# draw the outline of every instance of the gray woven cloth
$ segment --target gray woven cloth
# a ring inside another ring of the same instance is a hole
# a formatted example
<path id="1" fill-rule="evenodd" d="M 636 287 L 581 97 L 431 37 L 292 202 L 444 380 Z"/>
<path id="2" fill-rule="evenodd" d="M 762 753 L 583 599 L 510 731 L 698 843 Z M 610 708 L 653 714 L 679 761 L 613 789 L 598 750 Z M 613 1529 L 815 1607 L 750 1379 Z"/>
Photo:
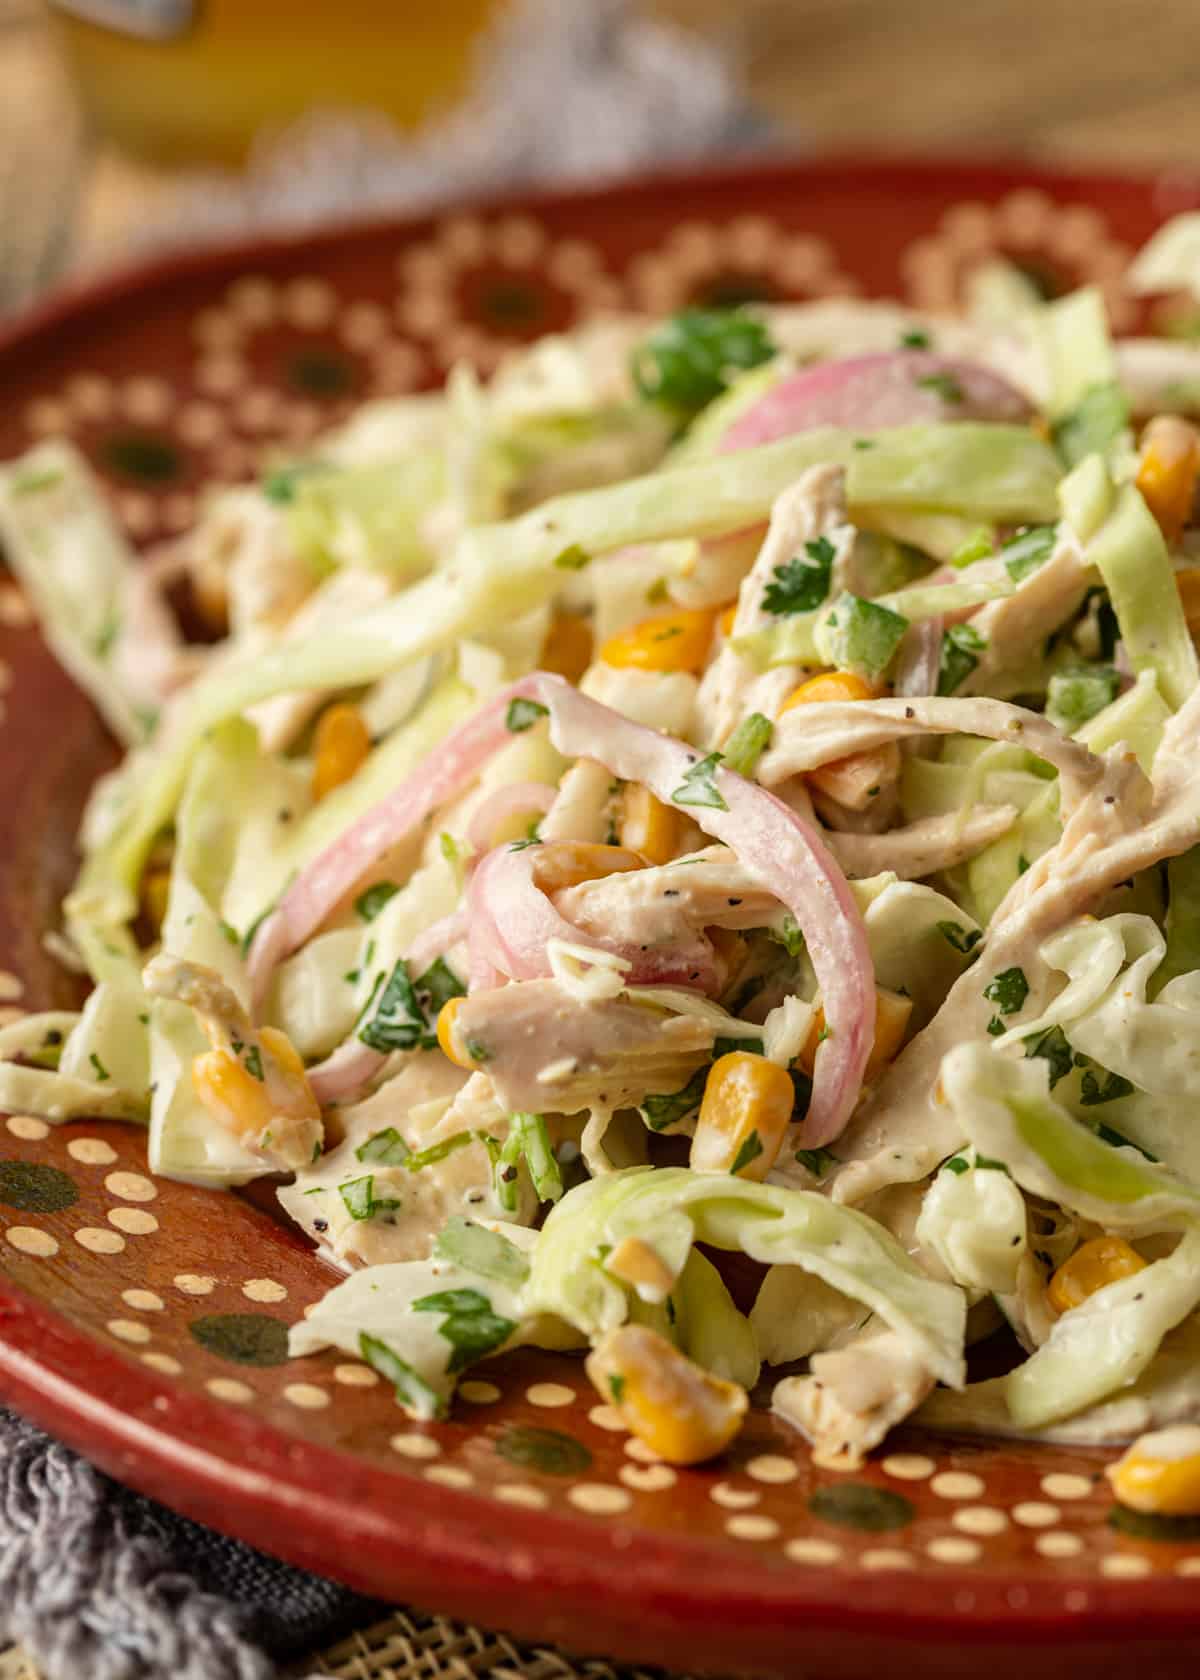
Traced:
<path id="1" fill-rule="evenodd" d="M 190 242 L 268 226 L 304 226 L 334 215 L 418 208 L 503 186 L 569 178 L 589 179 L 762 146 L 766 133 L 739 93 L 736 77 L 717 52 L 692 39 L 635 17 L 627 0 L 530 0 L 512 10 L 482 43 L 477 90 L 467 104 L 411 141 L 359 115 L 320 112 L 261 148 L 244 177 L 208 174 L 183 183 L 166 220 L 149 220 L 142 244 Z M 0 1411 L 0 1638 L 25 1644 L 48 1680 L 269 1680 L 279 1663 L 330 1642 L 381 1608 L 324 1579 L 304 1574 L 135 1496 L 18 1418 Z"/>

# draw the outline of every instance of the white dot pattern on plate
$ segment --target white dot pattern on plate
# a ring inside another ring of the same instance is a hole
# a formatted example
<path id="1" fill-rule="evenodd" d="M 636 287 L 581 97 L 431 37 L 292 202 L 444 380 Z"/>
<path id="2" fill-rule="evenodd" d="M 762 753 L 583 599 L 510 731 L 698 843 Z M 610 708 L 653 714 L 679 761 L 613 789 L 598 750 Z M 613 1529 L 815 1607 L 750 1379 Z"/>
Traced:
<path id="1" fill-rule="evenodd" d="M 85 1165 L 109 1165 L 117 1159 L 117 1154 L 111 1145 L 102 1139 L 86 1137 L 72 1139 L 67 1146 L 68 1154 L 75 1160 Z"/>
<path id="2" fill-rule="evenodd" d="M 242 1285 L 242 1294 L 250 1300 L 260 1303 L 270 1303 L 282 1301 L 287 1297 L 288 1292 L 285 1286 L 272 1279 L 262 1278 L 251 1278 Z"/>
<path id="3" fill-rule="evenodd" d="M 950 1500 L 976 1499 L 984 1492 L 985 1486 L 982 1478 L 971 1473 L 948 1471 L 934 1476 L 930 1484 L 931 1490 L 937 1497 Z"/>
<path id="4" fill-rule="evenodd" d="M 550 1501 L 544 1490 L 527 1484 L 512 1483 L 499 1485 L 493 1491 L 496 1498 L 506 1503 L 532 1509 L 545 1509 Z"/>
<path id="5" fill-rule="evenodd" d="M 993 1507 L 983 1506 L 966 1506 L 953 1513 L 952 1522 L 954 1527 L 963 1533 L 980 1537 L 997 1535 L 1009 1527 L 1007 1515 L 1003 1511 Z"/>
<path id="6" fill-rule="evenodd" d="M 1109 1555 L 1102 1558 L 1099 1566 L 1102 1574 L 1108 1577 L 1118 1579 L 1131 1579 L 1144 1577 L 1152 1572 L 1152 1564 L 1148 1558 L 1134 1554 L 1118 1554 Z"/>
<path id="7" fill-rule="evenodd" d="M 18 1225 L 10 1227 L 5 1231 L 5 1238 L 12 1247 L 28 1256 L 40 1258 L 50 1258 L 57 1254 L 59 1245 L 56 1239 L 49 1233 L 36 1228 Z"/>
<path id="8" fill-rule="evenodd" d="M 1064 1501 L 1083 1499 L 1090 1495 L 1094 1485 L 1089 1478 L 1081 1475 L 1065 1473 L 1052 1473 L 1043 1477 L 1040 1484 L 1041 1490 L 1049 1499 Z"/>
<path id="9" fill-rule="evenodd" d="M 1175 1571 L 1178 1575 L 1190 1578 L 1200 1576 L 1200 1555 L 1186 1557 L 1178 1561 L 1175 1567 Z"/>
<path id="10" fill-rule="evenodd" d="M 797 1563 L 817 1566 L 832 1564 L 841 1557 L 841 1547 L 834 1542 L 818 1538 L 800 1537 L 787 1542 L 783 1549 L 786 1556 L 792 1561 Z"/>
<path id="11" fill-rule="evenodd" d="M 776 1538 L 779 1532 L 779 1523 L 768 1516 L 752 1514 L 737 1514 L 728 1518 L 725 1524 L 725 1532 L 732 1538 L 747 1541 L 764 1541 Z"/>
<path id="12" fill-rule="evenodd" d="M 146 1202 L 156 1199 L 158 1191 L 152 1180 L 142 1174 L 121 1170 L 116 1170 L 107 1175 L 104 1181 L 105 1187 L 110 1193 L 124 1200 L 136 1202 Z"/>
<path id="13" fill-rule="evenodd" d="M 205 1384 L 207 1391 L 217 1398 L 228 1402 L 239 1403 L 246 1403 L 254 1399 L 254 1391 L 245 1383 L 237 1379 L 225 1377 L 215 1377 L 207 1380 Z"/>
<path id="14" fill-rule="evenodd" d="M 24 989 L 23 983 L 17 975 L 7 969 L 0 969 L 0 1002 L 14 1002 L 22 996 Z"/>
<path id="15" fill-rule="evenodd" d="M 184 1293 L 193 1296 L 203 1296 L 211 1293 L 215 1287 L 218 1280 L 210 1275 L 185 1273 L 175 1275 L 173 1281 L 176 1287 Z"/>
<path id="16" fill-rule="evenodd" d="M 291 1404 L 303 1410 L 320 1410 L 330 1405 L 330 1396 L 327 1391 L 314 1384 L 296 1382 L 285 1386 L 282 1391 L 284 1398 Z"/>
<path id="17" fill-rule="evenodd" d="M 141 1355 L 141 1362 L 151 1368 L 165 1375 L 178 1375 L 182 1370 L 182 1364 L 171 1355 L 155 1351 L 151 1351 Z"/>
<path id="18" fill-rule="evenodd" d="M 470 1471 L 460 1466 L 433 1464 L 422 1473 L 425 1479 L 435 1484 L 454 1489 L 465 1489 L 474 1485 L 474 1477 Z"/>
<path id="19" fill-rule="evenodd" d="M 540 1382 L 531 1385 L 526 1391 L 525 1397 L 530 1404 L 544 1409 L 555 1409 L 570 1405 L 576 1398 L 574 1390 L 562 1384 L 551 1382 Z"/>
<path id="20" fill-rule="evenodd" d="M 469 1404 L 485 1405 L 494 1403 L 500 1399 L 502 1391 L 496 1384 L 483 1380 L 469 1380 L 459 1384 L 457 1394 Z"/>
<path id="21" fill-rule="evenodd" d="M 914 1481 L 926 1479 L 934 1474 L 936 1467 L 935 1461 L 923 1455 L 909 1454 L 894 1454 L 882 1459 L 881 1467 L 885 1474 L 897 1479 Z"/>
<path id="22" fill-rule="evenodd" d="M 567 1495 L 569 1501 L 579 1509 L 593 1515 L 612 1515 L 626 1511 L 632 1503 L 631 1495 L 623 1488 L 607 1484 L 581 1482 L 570 1488 Z"/>
<path id="23" fill-rule="evenodd" d="M 975 1562 L 981 1554 L 981 1547 L 975 1540 L 950 1536 L 945 1536 L 931 1540 L 925 1549 L 928 1556 L 936 1561 L 950 1564 Z"/>
<path id="24" fill-rule="evenodd" d="M 721 1482 L 711 1489 L 709 1497 L 715 1503 L 724 1508 L 734 1510 L 751 1508 L 760 1502 L 761 1495 L 757 1490 L 747 1489 L 738 1489 L 725 1482 Z"/>
<path id="25" fill-rule="evenodd" d="M 796 1479 L 799 1471 L 794 1461 L 782 1455 L 764 1454 L 751 1459 L 745 1466 L 745 1471 L 748 1476 L 757 1481 L 768 1484 L 784 1484 Z"/>
<path id="26" fill-rule="evenodd" d="M 916 1568 L 916 1559 L 911 1553 L 892 1548 L 875 1548 L 863 1552 L 859 1559 L 860 1565 L 868 1571 L 909 1570 Z"/>
<path id="27" fill-rule="evenodd" d="M 49 1127 L 46 1122 L 33 1116 L 23 1115 L 13 1115 L 6 1121 L 6 1127 L 10 1134 L 25 1141 L 40 1141 L 48 1135 Z"/>
<path id="28" fill-rule="evenodd" d="M 158 1312 L 164 1310 L 164 1300 L 154 1292 L 137 1288 L 131 1288 L 122 1292 L 121 1298 L 125 1304 L 134 1310 L 148 1312 Z"/>
<path id="29" fill-rule="evenodd" d="M 363 1388 L 376 1386 L 379 1380 L 378 1374 L 367 1365 L 350 1362 L 338 1364 L 333 1370 L 334 1380 L 346 1386 Z"/>
<path id="30" fill-rule="evenodd" d="M 623 1451 L 627 1456 L 645 1464 L 652 1464 L 660 1462 L 660 1455 L 649 1445 L 637 1437 L 631 1436 L 623 1445 Z"/>
<path id="31" fill-rule="evenodd" d="M 1077 1556 L 1084 1550 L 1084 1541 L 1077 1535 L 1061 1530 L 1052 1530 L 1038 1535 L 1035 1540 L 1035 1550 L 1041 1555 L 1048 1558 L 1065 1558 Z"/>
<path id="32" fill-rule="evenodd" d="M 84 1227 L 74 1231 L 74 1240 L 81 1246 L 93 1253 L 111 1255 L 123 1251 L 126 1246 L 125 1238 L 115 1231 L 94 1227 Z"/>
<path id="33" fill-rule="evenodd" d="M 590 1409 L 588 1415 L 589 1420 L 597 1427 L 609 1432 L 620 1432 L 625 1430 L 626 1426 L 619 1412 L 612 1406 L 605 1404 L 597 1404 Z"/>
<path id="34" fill-rule="evenodd" d="M 1011 1514 L 1014 1521 L 1023 1527 L 1036 1528 L 1047 1528 L 1055 1526 L 1061 1520 L 1061 1512 L 1056 1505 L 1035 1501 L 1025 1501 L 1014 1506 Z"/>
<path id="35" fill-rule="evenodd" d="M 130 1235 L 148 1235 L 158 1230 L 159 1222 L 156 1216 L 143 1209 L 122 1206 L 109 1210 L 107 1217 L 111 1224 Z"/>
<path id="36" fill-rule="evenodd" d="M 416 1433 L 399 1433 L 391 1437 L 390 1444 L 393 1450 L 402 1456 L 414 1459 L 432 1459 L 440 1456 L 441 1450 L 440 1445 L 432 1437 Z"/>
<path id="37" fill-rule="evenodd" d="M 636 1491 L 645 1492 L 663 1491 L 675 1485 L 678 1479 L 677 1474 L 670 1466 L 655 1463 L 644 1466 L 630 1465 L 623 1465 L 618 1473 L 621 1481 Z"/>
<path id="38" fill-rule="evenodd" d="M 151 1331 L 145 1324 L 138 1321 L 118 1319 L 107 1322 L 107 1328 L 112 1335 L 120 1340 L 135 1344 L 148 1342 L 151 1338 Z"/>

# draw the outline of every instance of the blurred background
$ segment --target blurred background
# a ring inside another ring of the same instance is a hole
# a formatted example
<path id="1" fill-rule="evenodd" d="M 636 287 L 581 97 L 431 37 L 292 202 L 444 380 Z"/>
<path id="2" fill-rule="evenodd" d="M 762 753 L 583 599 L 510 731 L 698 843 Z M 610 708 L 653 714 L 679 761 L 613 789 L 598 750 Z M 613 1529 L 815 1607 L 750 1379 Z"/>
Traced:
<path id="1" fill-rule="evenodd" d="M 10 312 L 61 280 L 160 245 L 347 213 L 399 209 L 537 179 L 585 178 L 766 148 L 1018 156 L 1067 164 L 1188 170 L 1200 154 L 1200 11 L 1195 0 L 1157 0 L 1152 9 L 1112 0 L 812 0 L 520 0 L 337 0 L 0 0 L 0 311 Z"/>

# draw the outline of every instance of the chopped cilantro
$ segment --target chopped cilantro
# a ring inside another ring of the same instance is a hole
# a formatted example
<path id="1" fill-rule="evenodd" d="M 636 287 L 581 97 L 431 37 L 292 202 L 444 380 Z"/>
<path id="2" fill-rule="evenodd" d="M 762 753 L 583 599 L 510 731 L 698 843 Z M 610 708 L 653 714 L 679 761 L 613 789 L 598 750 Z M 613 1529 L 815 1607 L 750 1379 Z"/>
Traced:
<path id="1" fill-rule="evenodd" d="M 962 1155 L 955 1155 L 943 1162 L 941 1169 L 956 1175 L 964 1174 L 969 1170 L 970 1164 Z"/>
<path id="2" fill-rule="evenodd" d="M 1126 1097 L 1132 1094 L 1135 1088 L 1127 1078 L 1112 1072 L 1107 1072 L 1103 1086 L 1090 1069 L 1082 1073 L 1080 1102 L 1084 1106 L 1096 1106 Z"/>
<path id="3" fill-rule="evenodd" d="M 1057 1025 L 1040 1034 L 1032 1035 L 1024 1041 L 1026 1045 L 1026 1058 L 1038 1057 L 1047 1061 L 1050 1067 L 1050 1085 L 1051 1089 L 1070 1072 L 1073 1064 L 1071 1048 L 1061 1027 Z"/>
<path id="4" fill-rule="evenodd" d="M 940 650 L 937 694 L 942 697 L 951 696 L 976 668 L 979 662 L 978 655 L 986 646 L 985 638 L 969 624 L 953 625 L 943 633 Z"/>
<path id="5" fill-rule="evenodd" d="M 218 924 L 220 931 L 227 942 L 236 948 L 240 945 L 240 939 L 236 930 L 231 924 L 224 920 L 220 920 Z"/>
<path id="6" fill-rule="evenodd" d="M 507 730 L 511 733 L 523 733 L 532 727 L 541 718 L 549 715 L 548 707 L 532 699 L 518 697 L 510 701 L 506 712 L 505 721 Z"/>
<path id="7" fill-rule="evenodd" d="M 556 568 L 571 571 L 579 571 L 585 569 L 591 562 L 591 555 L 580 545 L 576 543 L 565 548 L 555 559 L 553 563 Z"/>
<path id="8" fill-rule="evenodd" d="M 641 398 L 673 410 L 681 419 L 688 420 L 726 390 L 732 374 L 764 364 L 776 353 L 765 324 L 748 314 L 731 310 L 687 310 L 663 322 L 632 355 L 632 375 Z"/>
<path id="9" fill-rule="evenodd" d="M 614 1372 L 608 1375 L 608 1386 L 613 1403 L 619 1405 L 622 1400 L 626 1384 L 626 1378 L 622 1374 Z"/>
<path id="10" fill-rule="evenodd" d="M 371 922 L 377 917 L 386 905 L 400 890 L 396 883 L 384 880 L 376 883 L 364 890 L 354 901 L 355 912 L 365 922 Z"/>
<path id="11" fill-rule="evenodd" d="M 355 1221 L 364 1221 L 373 1217 L 377 1212 L 394 1210 L 401 1205 L 399 1199 L 389 1198 L 377 1199 L 374 1195 L 374 1176 L 370 1174 L 338 1185 L 339 1194 L 347 1211 Z"/>
<path id="12" fill-rule="evenodd" d="M 516 1285 L 523 1283 L 528 1275 L 529 1265 L 527 1258 L 511 1240 L 461 1215 L 456 1215 L 449 1220 L 434 1243 L 434 1255 L 488 1278 Z"/>
<path id="13" fill-rule="evenodd" d="M 476 1139 L 473 1131 L 465 1130 L 446 1137 L 420 1151 L 410 1153 L 402 1163 L 409 1172 L 418 1172 L 445 1159 Z"/>
<path id="14" fill-rule="evenodd" d="M 795 1155 L 796 1161 L 818 1180 L 825 1178 L 835 1165 L 839 1164 L 839 1158 L 830 1150 L 822 1147 L 810 1150 L 796 1150 Z"/>
<path id="15" fill-rule="evenodd" d="M 1150 1162 L 1157 1164 L 1158 1158 L 1142 1147 L 1113 1128 L 1101 1122 L 1096 1129 L 1096 1135 L 1103 1141 L 1113 1147 L 1126 1147 L 1134 1149 Z"/>
<path id="16" fill-rule="evenodd" d="M 276 504 L 291 504 L 296 498 L 298 483 L 300 479 L 319 469 L 316 462 L 298 462 L 285 467 L 275 469 L 265 474 L 261 486 L 264 496 Z"/>
<path id="17" fill-rule="evenodd" d="M 708 1073 L 708 1067 L 701 1067 L 693 1075 L 684 1087 L 672 1093 L 648 1095 L 638 1107 L 647 1127 L 653 1132 L 662 1132 L 677 1124 L 698 1108 L 702 1100 Z"/>
<path id="18" fill-rule="evenodd" d="M 444 1005 L 453 998 L 465 995 L 465 987 L 443 958 L 439 957 L 414 983 L 415 989 L 420 998 L 427 999 L 426 1012 L 430 1018 L 435 1017 Z"/>
<path id="19" fill-rule="evenodd" d="M 763 608 L 774 616 L 788 616 L 817 609 L 827 598 L 836 551 L 832 542 L 825 536 L 805 542 L 805 557 L 795 556 L 784 565 L 774 569 L 772 582 L 767 585 L 763 595 Z"/>
<path id="20" fill-rule="evenodd" d="M 1029 987 L 1024 971 L 1019 967 L 1012 967 L 998 973 L 984 989 L 982 994 L 984 998 L 995 1004 L 1002 1015 L 1009 1015 L 1019 1012 L 1024 1005 L 1028 995 Z"/>
<path id="21" fill-rule="evenodd" d="M 969 932 L 962 925 L 948 920 L 936 923 L 937 930 L 952 948 L 962 954 L 969 954 L 983 938 L 983 932 L 977 929 Z"/>
<path id="22" fill-rule="evenodd" d="M 789 956 L 798 957 L 804 952 L 806 945 L 804 936 L 795 917 L 789 912 L 785 912 L 777 925 L 767 926 L 763 930 L 770 939 L 783 946 Z"/>
<path id="23" fill-rule="evenodd" d="M 729 807 L 715 785 L 715 772 L 722 759 L 722 754 L 713 752 L 694 763 L 684 775 L 682 784 L 669 795 L 674 803 L 685 806 L 704 807 L 727 811 Z"/>
<path id="24" fill-rule="evenodd" d="M 404 961 L 399 958 L 381 991 L 378 976 L 362 1015 L 357 1031 L 358 1040 L 382 1054 L 394 1051 L 432 1048 L 437 1041 L 426 1020 Z"/>
<path id="25" fill-rule="evenodd" d="M 89 1053 L 89 1061 L 99 1082 L 107 1082 L 110 1078 L 110 1074 L 94 1051 Z"/>
<path id="26" fill-rule="evenodd" d="M 730 1170 L 732 1175 L 736 1176 L 765 1152 L 758 1130 L 754 1129 L 745 1138 L 735 1157 Z"/>
<path id="27" fill-rule="evenodd" d="M 665 603 L 669 598 L 669 594 L 666 579 L 660 576 L 646 589 L 645 598 L 647 604 L 656 605 Z"/>
<path id="28" fill-rule="evenodd" d="M 932 341 L 929 333 L 923 329 L 910 329 L 901 334 L 899 344 L 901 348 L 924 350 L 929 349 Z"/>
<path id="29" fill-rule="evenodd" d="M 247 1072 L 254 1078 L 260 1082 L 264 1080 L 264 1071 L 261 1053 L 257 1045 L 250 1045 L 246 1049 L 242 1060 Z"/>
<path id="30" fill-rule="evenodd" d="M 915 382 L 918 388 L 929 390 L 939 396 L 945 403 L 955 405 L 961 404 L 965 399 L 965 394 L 960 383 L 952 374 L 942 372 L 919 376 Z"/>
<path id="31" fill-rule="evenodd" d="M 359 1338 L 359 1351 L 363 1360 L 393 1385 L 399 1402 L 422 1418 L 436 1418 L 442 1416 L 446 1409 L 445 1402 L 411 1365 L 400 1356 L 384 1341 L 361 1331 Z"/>
<path id="32" fill-rule="evenodd" d="M 988 1035 L 993 1036 L 1000 1036 L 1007 1030 L 1004 1021 L 998 1016 L 993 1016 L 989 1021 L 986 1028 Z"/>
<path id="33" fill-rule="evenodd" d="M 439 836 L 439 845 L 443 858 L 452 865 L 456 865 L 460 861 L 461 855 L 460 847 L 454 837 L 446 831 L 442 831 Z"/>
<path id="34" fill-rule="evenodd" d="M 517 1324 L 496 1314 L 489 1299 L 479 1291 L 467 1287 L 435 1293 L 413 1301 L 412 1310 L 419 1312 L 437 1312 L 445 1315 L 438 1328 L 439 1334 L 451 1343 L 453 1349 L 447 1369 L 452 1374 L 499 1348 L 516 1330 Z"/>
<path id="35" fill-rule="evenodd" d="M 464 1048 L 469 1059 L 478 1065 L 484 1065 L 492 1059 L 492 1053 L 485 1041 L 475 1037 L 468 1037 L 464 1043 Z"/>
<path id="36" fill-rule="evenodd" d="M 748 715 L 731 735 L 726 743 L 723 755 L 726 768 L 747 777 L 752 776 L 759 759 L 770 745 L 774 730 L 774 724 L 761 713 L 755 712 Z"/>

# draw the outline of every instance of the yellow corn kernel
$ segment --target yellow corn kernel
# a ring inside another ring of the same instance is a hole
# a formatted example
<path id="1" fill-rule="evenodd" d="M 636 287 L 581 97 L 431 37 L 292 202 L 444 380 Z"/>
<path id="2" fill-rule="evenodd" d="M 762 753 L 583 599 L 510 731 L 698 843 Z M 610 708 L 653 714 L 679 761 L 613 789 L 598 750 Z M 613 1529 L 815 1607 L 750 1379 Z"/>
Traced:
<path id="1" fill-rule="evenodd" d="M 556 616 L 547 633 L 538 663 L 541 669 L 563 676 L 572 683 L 578 683 L 592 661 L 593 639 L 591 628 L 585 619 L 577 614 L 562 613 Z"/>
<path id="2" fill-rule="evenodd" d="M 199 1100 L 225 1128 L 240 1138 L 261 1137 L 270 1130 L 274 1109 L 263 1080 L 255 1079 L 229 1051 L 218 1049 L 197 1056 L 192 1063 L 193 1086 Z"/>
<path id="3" fill-rule="evenodd" d="M 788 697 L 780 708 L 780 715 L 800 705 L 811 703 L 860 701 L 879 697 L 879 691 L 856 673 L 832 670 L 817 675 L 800 684 Z"/>
<path id="4" fill-rule="evenodd" d="M 675 1282 L 675 1275 L 651 1244 L 636 1236 L 628 1236 L 618 1243 L 603 1263 L 608 1273 L 633 1287 L 644 1301 L 662 1302 L 667 1298 Z"/>
<path id="5" fill-rule="evenodd" d="M 725 1449 L 738 1432 L 748 1409 L 747 1395 L 739 1385 L 716 1378 L 691 1361 L 663 1337 L 646 1326 L 627 1324 L 608 1332 L 585 1362 L 588 1375 L 603 1401 L 615 1408 L 626 1427 L 660 1458 L 671 1464 L 688 1465 L 712 1458 Z"/>
<path id="6" fill-rule="evenodd" d="M 456 1030 L 456 1020 L 463 1002 L 463 997 L 453 997 L 443 1005 L 437 1017 L 436 1034 L 439 1045 L 446 1057 L 457 1066 L 474 1071 L 477 1065 L 460 1043 Z"/>
<path id="7" fill-rule="evenodd" d="M 315 730 L 312 788 L 313 798 L 318 801 L 351 778 L 362 765 L 370 752 L 370 736 L 363 718 L 356 707 L 347 703 L 339 703 L 329 707 L 322 715 Z"/>
<path id="8" fill-rule="evenodd" d="M 873 1044 L 864 1072 L 864 1082 L 871 1083 L 895 1057 L 902 1046 L 912 1010 L 912 1000 L 882 987 L 876 987 L 876 1015 Z M 799 1057 L 800 1064 L 808 1074 L 812 1074 L 817 1048 L 827 1027 L 823 1006 L 818 1004 L 814 1014 L 808 1037 Z"/>
<path id="9" fill-rule="evenodd" d="M 778 1155 L 794 1107 L 795 1091 L 787 1070 L 759 1055 L 737 1051 L 721 1056 L 709 1071 L 690 1154 L 690 1168 L 703 1172 L 724 1172 L 759 1181 L 764 1179 Z"/>
<path id="10" fill-rule="evenodd" d="M 258 1033 L 263 1046 L 280 1069 L 294 1080 L 303 1082 L 307 1091 L 307 1078 L 305 1065 L 301 1056 L 285 1032 L 269 1026 L 263 1026 Z"/>
<path id="11" fill-rule="evenodd" d="M 721 635 L 725 638 L 729 638 L 732 634 L 736 617 L 738 603 L 734 601 L 719 612 L 718 625 Z"/>
<path id="12" fill-rule="evenodd" d="M 169 895 L 170 873 L 168 869 L 151 868 L 147 870 L 142 879 L 140 893 L 141 909 L 156 931 L 160 929 L 165 918 Z"/>
<path id="13" fill-rule="evenodd" d="M 699 672 L 705 663 L 711 643 L 716 613 L 714 609 L 681 609 L 637 623 L 605 641 L 600 651 L 600 660 L 611 666 L 661 672 Z"/>
<path id="14" fill-rule="evenodd" d="M 1200 463 L 1200 432 L 1179 416 L 1163 415 L 1152 419 L 1143 430 L 1136 485 L 1159 525 L 1169 546 L 1179 540 L 1192 509 Z"/>
<path id="15" fill-rule="evenodd" d="M 1109 1235 L 1090 1240 L 1077 1249 L 1053 1275 L 1047 1290 L 1047 1300 L 1056 1313 L 1064 1313 L 1078 1306 L 1098 1290 L 1123 1278 L 1134 1275 L 1146 1266 L 1146 1261 L 1121 1237 Z"/>
<path id="16" fill-rule="evenodd" d="M 548 843 L 536 852 L 536 879 L 543 892 L 551 893 L 617 872 L 627 872 L 645 867 L 645 858 L 627 848 L 588 842 L 565 841 Z"/>
<path id="17" fill-rule="evenodd" d="M 1106 1469 L 1106 1474 L 1120 1503 L 1135 1510 L 1166 1516 L 1200 1515 L 1200 1425 L 1181 1425 L 1146 1434 L 1133 1443 L 1122 1458 Z"/>
<path id="18" fill-rule="evenodd" d="M 639 854 L 651 864 L 660 865 L 670 862 L 679 852 L 684 823 L 678 810 L 660 801 L 641 783 L 628 783 L 622 794 L 620 837 L 623 846 Z"/>

